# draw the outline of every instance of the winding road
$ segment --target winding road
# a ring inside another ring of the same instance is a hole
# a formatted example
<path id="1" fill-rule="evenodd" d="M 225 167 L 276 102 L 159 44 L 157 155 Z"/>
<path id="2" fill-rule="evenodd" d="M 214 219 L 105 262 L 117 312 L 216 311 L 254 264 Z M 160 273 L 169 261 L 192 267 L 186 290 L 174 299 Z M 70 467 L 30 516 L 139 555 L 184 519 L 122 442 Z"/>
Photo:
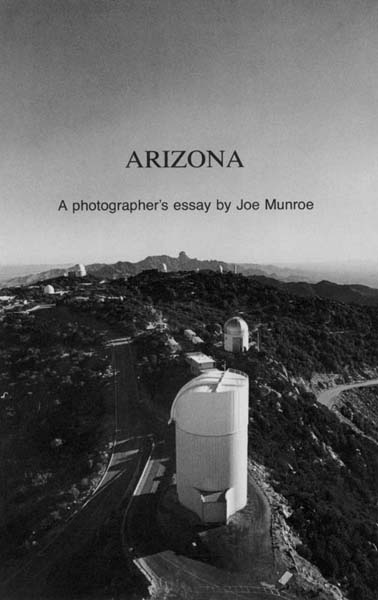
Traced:
<path id="1" fill-rule="evenodd" d="M 35 553 L 25 565 L 12 573 L 6 581 L 0 582 L 0 598 L 8 600 L 41 600 L 55 597 L 50 594 L 57 582 L 66 576 L 66 566 L 81 550 L 89 545 L 113 511 L 124 505 L 130 506 L 129 519 L 125 520 L 128 542 L 126 548 L 134 557 L 135 564 L 153 585 L 163 582 L 179 590 L 183 586 L 183 598 L 189 592 L 191 598 L 198 600 L 210 600 L 214 598 L 240 598 L 258 600 L 290 599 L 290 594 L 283 590 L 278 590 L 269 576 L 257 580 L 250 576 L 241 576 L 179 554 L 164 546 L 156 526 L 156 514 L 159 502 L 159 488 L 170 460 L 170 452 L 150 455 L 154 445 L 151 437 L 145 433 L 137 404 L 138 392 L 131 348 L 128 339 L 118 339 L 110 342 L 114 372 L 115 432 L 112 453 L 107 469 L 95 492 L 66 524 L 63 530 L 45 546 Z M 260 548 L 256 555 L 257 563 L 261 554 L 262 565 L 271 550 L 267 547 L 261 552 L 265 535 L 266 520 L 270 521 L 270 512 L 260 498 L 259 489 L 249 489 L 257 503 L 257 525 L 264 522 L 262 529 L 255 532 Z M 317 397 L 318 402 L 331 408 L 339 394 L 346 390 L 378 385 L 378 379 L 341 385 L 322 391 Z M 143 540 L 142 530 L 147 532 Z"/>
<path id="2" fill-rule="evenodd" d="M 64 576 L 61 566 L 82 549 L 89 544 L 113 510 L 120 506 L 127 496 L 131 496 L 152 447 L 151 437 L 144 435 L 137 435 L 135 405 L 137 389 L 131 350 L 127 340 L 118 340 L 113 344 L 109 344 L 112 349 L 113 366 L 115 374 L 114 382 L 115 400 L 115 434 L 111 458 L 106 471 L 95 492 L 66 524 L 63 531 L 57 534 L 53 540 L 41 549 L 23 566 L 10 575 L 6 581 L 0 582 L 0 598 L 8 600 L 39 600 L 52 597 L 49 590 L 55 586 L 55 581 Z"/>
<path id="3" fill-rule="evenodd" d="M 319 403 L 331 408 L 336 398 L 343 392 L 351 389 L 358 388 L 367 387 L 378 386 L 378 379 L 373 379 L 371 380 L 363 381 L 350 384 L 344 384 L 333 387 L 323 391 L 318 394 L 317 399 Z"/>

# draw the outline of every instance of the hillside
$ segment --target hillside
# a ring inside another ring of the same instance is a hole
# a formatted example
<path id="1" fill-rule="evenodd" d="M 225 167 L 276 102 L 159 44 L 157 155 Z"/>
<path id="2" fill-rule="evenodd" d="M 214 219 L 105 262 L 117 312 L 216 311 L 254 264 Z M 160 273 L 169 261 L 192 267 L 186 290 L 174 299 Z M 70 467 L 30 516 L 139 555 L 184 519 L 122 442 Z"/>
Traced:
<path id="1" fill-rule="evenodd" d="M 303 297 L 289 293 L 286 287 L 268 285 L 259 278 L 210 271 L 161 273 L 151 269 L 128 279 L 113 280 L 103 283 L 90 276 L 81 280 L 57 279 L 51 282 L 62 295 L 46 298 L 38 286 L 8 289 L 9 294 L 22 302 L 21 307 L 2 312 L 2 327 L 8 332 L 2 347 L 3 366 L 14 361 L 18 371 L 7 370 L 7 378 L 0 382 L 0 396 L 15 382 L 13 406 L 23 408 L 27 400 L 21 381 L 33 378 L 33 411 L 8 411 L 6 428 L 11 432 L 20 419 L 23 430 L 36 442 L 37 469 L 60 472 L 59 449 L 50 458 L 52 441 L 64 438 L 63 455 L 71 460 L 77 456 L 84 468 L 89 468 L 83 442 L 89 439 L 92 452 L 97 452 L 103 400 L 98 394 L 92 411 L 84 395 L 80 396 L 74 432 L 70 428 L 65 378 L 73 368 L 72 394 L 83 381 L 91 380 L 91 389 L 101 390 L 99 373 L 104 371 L 105 363 L 89 364 L 77 350 L 101 353 L 96 341 L 103 328 L 134 338 L 141 394 L 152 413 L 167 416 L 174 396 L 191 375 L 184 359 L 183 351 L 201 349 L 215 358 L 219 367 L 225 365 L 245 371 L 250 379 L 249 453 L 252 461 L 264 468 L 271 488 L 284 498 L 290 510 L 284 519 L 296 536 L 296 552 L 319 569 L 328 580 L 340 587 L 350 600 L 375 600 L 378 587 L 378 515 L 377 446 L 340 421 L 334 413 L 319 404 L 309 391 L 311 379 L 317 374 L 327 374 L 342 381 L 371 376 L 378 368 L 378 307 L 351 305 L 313 295 Z M 246 354 L 234 356 L 222 350 L 222 324 L 234 314 L 242 315 L 250 327 L 252 346 Z M 19 467 L 8 479 L 8 499 L 20 494 L 21 507 L 34 483 L 33 477 L 22 482 L 22 473 Z M 33 317 L 27 308 L 43 301 L 51 303 L 50 318 Z M 17 536 L 20 544 L 25 523 L 13 520 L 7 524 L 3 510 L 3 523 L 9 540 L 18 522 Z M 184 335 L 184 329 L 193 329 L 203 342 L 194 346 Z M 38 418 L 38 399 L 43 391 L 43 421 Z M 255 346 L 258 328 L 261 339 L 261 351 Z M 41 388 L 41 373 L 49 374 L 44 380 L 49 386 Z M 41 516 L 30 515 L 28 528 Z M 299 599 L 311 598 L 299 587 Z M 305 574 L 299 569 L 297 581 L 305 580 Z M 57 318 L 66 312 L 69 322 Z M 26 348 L 31 345 L 34 349 L 30 357 Z M 62 401 L 54 401 L 62 389 Z M 68 355 L 60 366 L 61 353 Z M 11 456 L 12 447 L 8 446 L 7 461 Z M 330 598 L 322 587 L 322 598 Z M 293 567 L 289 556 L 287 566 Z"/>
<path id="2" fill-rule="evenodd" d="M 378 442 L 378 388 L 374 386 L 364 389 L 356 389 L 343 392 L 338 399 L 337 406 L 342 415 L 348 419 L 366 435 L 370 436 Z"/>
<path id="3" fill-rule="evenodd" d="M 60 526 L 91 492 L 104 472 L 108 457 L 108 450 L 113 434 L 113 421 L 112 404 L 109 400 L 109 384 L 112 374 L 109 358 L 104 351 L 104 328 L 83 319 L 78 320 L 69 310 L 50 308 L 30 314 L 10 311 L 0 317 L 0 413 L 1 417 L 0 528 L 2 535 L 1 557 L 3 568 L 13 559 L 21 559 L 38 546 L 50 530 Z"/>
<path id="4" fill-rule="evenodd" d="M 99 263 L 90 264 L 86 266 L 88 275 L 99 280 L 126 278 L 151 270 L 161 271 L 164 264 L 169 272 L 173 273 L 181 271 L 223 271 L 233 273 L 236 267 L 238 273 L 256 279 L 265 285 L 275 287 L 301 297 L 320 297 L 345 303 L 372 306 L 378 306 L 378 289 L 359 284 L 337 284 L 325 280 L 315 283 L 298 280 L 300 273 L 290 275 L 290 270 L 272 265 L 261 265 L 245 263 L 237 264 L 214 260 L 202 260 L 188 257 L 184 252 L 180 252 L 177 258 L 166 255 L 150 256 L 138 262 L 120 261 L 113 264 Z M 40 281 L 48 282 L 63 275 L 75 267 L 71 267 L 67 269 L 54 269 L 17 277 L 0 282 L 0 288 L 5 289 L 11 287 L 32 285 Z"/>
<path id="5" fill-rule="evenodd" d="M 268 470 L 272 487 L 287 500 L 291 513 L 288 523 L 301 539 L 296 549 L 304 558 L 317 565 L 328 579 L 339 586 L 354 600 L 372 600 L 376 599 L 378 556 L 377 550 L 378 534 L 376 527 L 378 484 L 376 477 L 378 462 L 377 448 L 338 420 L 336 415 L 316 403 L 314 396 L 306 391 L 306 383 L 315 372 L 338 373 L 340 378 L 356 377 L 377 368 L 377 308 L 353 307 L 319 298 L 299 298 L 242 277 L 201 274 L 163 277 L 152 273 L 141 275 L 130 283 L 142 296 L 148 292 L 150 301 L 161 310 L 169 331 L 183 347 L 189 349 L 182 332 L 184 327 L 190 327 L 204 339 L 203 349 L 217 359 L 217 363 L 240 369 L 248 373 L 250 378 L 250 456 Z M 172 360 L 163 334 L 152 333 L 138 339 L 142 378 L 148 395 L 156 406 L 164 407 L 166 414 L 180 385 L 189 375 L 180 359 Z M 252 329 L 258 324 L 262 333 L 262 352 L 252 347 L 246 355 L 233 357 L 221 350 L 218 325 L 234 312 L 242 313 Z"/>

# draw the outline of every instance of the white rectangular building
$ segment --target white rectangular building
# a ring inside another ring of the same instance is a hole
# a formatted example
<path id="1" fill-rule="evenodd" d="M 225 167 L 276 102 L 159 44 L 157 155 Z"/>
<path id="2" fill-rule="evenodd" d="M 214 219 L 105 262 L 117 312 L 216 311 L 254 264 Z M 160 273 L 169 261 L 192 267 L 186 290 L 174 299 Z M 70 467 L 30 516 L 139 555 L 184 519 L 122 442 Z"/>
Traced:
<path id="1" fill-rule="evenodd" d="M 190 366 L 192 374 L 198 375 L 207 369 L 211 369 L 215 367 L 215 362 L 213 358 L 208 356 L 203 353 L 199 352 L 193 352 L 185 354 L 186 361 Z"/>

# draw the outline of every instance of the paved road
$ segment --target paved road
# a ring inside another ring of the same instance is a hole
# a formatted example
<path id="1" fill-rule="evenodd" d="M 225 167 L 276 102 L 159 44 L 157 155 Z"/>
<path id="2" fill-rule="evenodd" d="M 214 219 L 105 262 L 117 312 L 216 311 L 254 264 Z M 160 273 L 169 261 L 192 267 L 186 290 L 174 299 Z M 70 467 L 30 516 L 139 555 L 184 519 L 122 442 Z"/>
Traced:
<path id="1" fill-rule="evenodd" d="M 170 551 L 165 551 L 155 555 L 142 558 L 135 561 L 154 587 L 159 587 L 160 582 L 167 582 L 169 588 L 176 591 L 178 600 L 189 598 L 197 600 L 294 600 L 292 596 L 284 591 L 280 591 L 272 586 L 257 584 L 242 584 L 238 581 L 238 576 L 229 576 L 223 571 L 223 578 L 217 568 L 211 567 Z M 160 577 L 156 577 L 156 573 L 160 573 Z"/>
<path id="2" fill-rule="evenodd" d="M 378 386 L 378 379 L 366 380 L 368 381 L 354 383 L 350 384 L 345 384 L 339 385 L 329 389 L 322 391 L 317 397 L 317 401 L 322 404 L 330 408 L 331 408 L 334 402 L 338 395 L 344 391 L 356 388 L 375 386 Z"/>
<path id="3" fill-rule="evenodd" d="M 344 384 L 331 388 L 320 393 L 317 398 L 318 402 L 326 406 L 331 410 L 337 398 L 342 392 L 353 389 L 377 386 L 378 384 L 378 379 L 373 379 L 368 381 L 353 383 L 355 384 Z M 345 417 L 338 409 L 337 413 L 338 419 L 349 426 L 354 431 L 359 435 L 377 445 L 378 445 L 378 441 L 373 437 L 366 434 L 349 419 Z"/>
<path id="4" fill-rule="evenodd" d="M 177 599 L 190 597 L 194 600 L 236 599 L 253 600 L 290 600 L 291 595 L 279 590 L 272 584 L 272 578 L 265 587 L 250 574 L 237 573 L 216 567 L 200 560 L 196 560 L 174 551 L 167 546 L 158 528 L 156 515 L 159 503 L 160 487 L 165 478 L 170 462 L 163 449 L 156 447 L 144 470 L 132 497 L 127 516 L 125 537 L 128 543 L 129 550 L 134 556 L 134 562 L 152 585 L 163 589 L 166 585 L 177 594 Z M 254 530 L 263 546 L 261 553 L 256 549 L 256 554 L 263 562 L 270 558 L 270 550 L 266 543 L 266 527 L 270 528 L 270 512 L 266 505 L 266 500 L 259 489 L 254 508 L 258 522 Z M 250 486 L 249 494 L 255 492 L 254 486 Z"/>
<path id="5" fill-rule="evenodd" d="M 114 381 L 115 397 L 115 435 L 113 451 L 107 470 L 95 493 L 69 521 L 65 529 L 46 546 L 36 553 L 25 566 L 17 571 L 4 582 L 0 583 L 0 598 L 6 600 L 14 599 L 21 600 L 33 600 L 48 597 L 47 583 L 49 579 L 58 577 L 61 563 L 66 562 L 88 544 L 112 511 L 122 504 L 123 499 L 132 493 L 151 448 L 151 439 L 143 435 L 133 435 L 136 416 L 134 407 L 137 391 L 130 347 L 126 344 L 118 344 L 112 349 L 113 357 L 113 365 L 117 373 Z"/>

